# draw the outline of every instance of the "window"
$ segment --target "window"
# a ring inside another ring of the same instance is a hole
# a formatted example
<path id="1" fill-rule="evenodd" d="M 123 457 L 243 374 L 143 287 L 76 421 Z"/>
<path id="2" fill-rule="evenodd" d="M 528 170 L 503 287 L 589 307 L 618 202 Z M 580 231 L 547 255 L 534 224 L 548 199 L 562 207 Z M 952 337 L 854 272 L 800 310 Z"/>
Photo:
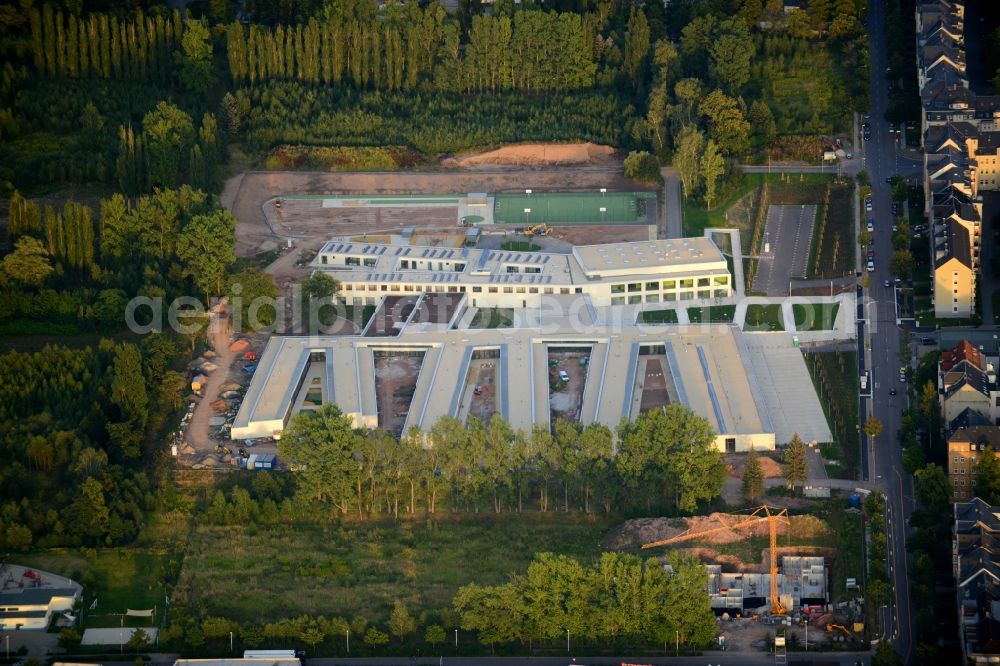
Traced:
<path id="1" fill-rule="evenodd" d="M 538 292 L 538 288 L 536 287 L 530 287 L 529 289 L 529 293 L 533 294 L 537 294 Z"/>
<path id="2" fill-rule="evenodd" d="M 463 263 L 456 263 L 453 267 L 453 271 L 456 272 L 463 272 L 465 268 L 466 265 Z"/>
<path id="3" fill-rule="evenodd" d="M 351 291 L 353 290 L 353 286 L 349 284 L 344 284 L 343 287 L 345 291 Z"/>
<path id="4" fill-rule="evenodd" d="M 516 289 L 516 293 L 521 294 L 527 293 L 526 292 L 525 287 L 517 287 Z"/>
<path id="5" fill-rule="evenodd" d="M 473 286 L 472 289 L 472 293 L 482 293 L 482 287 L 480 286 Z"/>
<path id="6" fill-rule="evenodd" d="M 659 303 L 659 295 L 657 294 L 649 294 L 651 295 L 647 295 L 646 300 L 647 303 Z"/>
<path id="7" fill-rule="evenodd" d="M 541 269 L 538 267 L 526 267 L 525 269 L 525 273 L 533 274 L 537 274 L 541 272 Z"/>
<path id="8" fill-rule="evenodd" d="M 374 258 L 365 258 L 364 261 L 364 266 L 367 267 L 375 267 L 376 265 L 377 260 Z"/>
<path id="9" fill-rule="evenodd" d="M 965 463 L 966 461 L 965 457 L 961 457 L 960 460 L 960 462 Z"/>
<path id="10" fill-rule="evenodd" d="M 699 278 L 698 281 L 698 286 L 701 287 L 705 286 L 709 286 L 710 282 L 710 278 Z"/>
<path id="11" fill-rule="evenodd" d="M 576 287 L 574 291 L 575 291 L 576 294 L 582 294 L 583 292 L 583 291 L 582 287 Z"/>
<path id="12" fill-rule="evenodd" d="M 628 286 L 628 291 L 631 292 L 636 292 L 641 291 L 641 283 L 629 283 Z"/>
<path id="13" fill-rule="evenodd" d="M 492 293 L 494 294 L 498 293 L 498 288 L 494 286 L 495 287 L 488 287 L 488 293 Z"/>
<path id="14" fill-rule="evenodd" d="M 710 290 L 699 290 L 698 293 L 698 298 L 706 299 L 711 297 L 711 293 Z"/>
<path id="15" fill-rule="evenodd" d="M 360 266 L 360 262 L 359 258 L 355 257 L 346 257 L 344 261 L 346 266 Z"/>
<path id="16" fill-rule="evenodd" d="M 693 296 L 693 292 L 682 292 L 680 295 L 680 300 L 692 300 Z"/>
<path id="17" fill-rule="evenodd" d="M 664 294 L 663 301 L 666 302 L 672 302 L 676 301 L 676 294 L 672 293 L 667 293 L 669 294 Z"/>
<path id="18" fill-rule="evenodd" d="M 321 258 L 321 263 L 325 265 L 328 263 L 328 259 L 327 255 L 323 255 Z"/>
<path id="19" fill-rule="evenodd" d="M 384 284 L 379 286 L 381 286 L 381 291 L 383 292 L 387 291 L 387 285 Z"/>
<path id="20" fill-rule="evenodd" d="M 611 293 L 615 294 L 624 293 L 625 289 L 625 284 L 615 284 L 611 286 Z"/>
<path id="21" fill-rule="evenodd" d="M 458 291 L 456 286 L 449 286 L 447 291 L 450 293 L 457 293 L 457 291 Z"/>
<path id="22" fill-rule="evenodd" d="M 516 266 L 514 266 L 508 265 L 506 268 L 506 272 L 509 273 L 518 273 L 520 269 Z"/>
<path id="23" fill-rule="evenodd" d="M 728 285 L 729 276 L 715 276 L 713 281 L 715 285 Z"/>
<path id="24" fill-rule="evenodd" d="M 645 287 L 646 291 L 653 291 L 658 290 L 659 286 L 658 287 L 658 282 L 646 282 Z"/>
<path id="25" fill-rule="evenodd" d="M 503 289 L 503 293 L 508 294 L 514 293 L 513 292 L 513 287 L 504 287 Z"/>
<path id="26" fill-rule="evenodd" d="M 544 293 L 547 294 L 553 294 L 553 289 L 554 288 L 548 287 L 544 289 Z"/>
<path id="27" fill-rule="evenodd" d="M 615 306 L 618 305 L 624 305 L 624 297 L 622 296 L 611 297 L 611 305 Z"/>
<path id="28" fill-rule="evenodd" d="M 631 304 L 638 304 L 642 302 L 642 296 L 640 295 L 632 295 L 628 296 L 628 303 Z"/>
<path id="29" fill-rule="evenodd" d="M 680 282 L 680 287 L 683 288 L 689 288 L 689 289 L 694 287 L 694 279 L 681 279 Z"/>
<path id="30" fill-rule="evenodd" d="M 414 290 L 412 285 L 407 285 L 404 287 L 404 291 L 407 292 L 413 292 L 413 290 Z"/>
<path id="31" fill-rule="evenodd" d="M 671 290 L 676 288 L 676 280 L 664 280 L 662 283 L 663 289 L 671 289 Z"/>
<path id="32" fill-rule="evenodd" d="M 726 290 L 722 290 L 719 289 L 715 290 L 714 294 L 716 298 L 724 298 L 728 295 Z"/>
<path id="33" fill-rule="evenodd" d="M 568 295 L 570 293 L 569 288 L 560 288 L 560 294 L 564 295 Z"/>

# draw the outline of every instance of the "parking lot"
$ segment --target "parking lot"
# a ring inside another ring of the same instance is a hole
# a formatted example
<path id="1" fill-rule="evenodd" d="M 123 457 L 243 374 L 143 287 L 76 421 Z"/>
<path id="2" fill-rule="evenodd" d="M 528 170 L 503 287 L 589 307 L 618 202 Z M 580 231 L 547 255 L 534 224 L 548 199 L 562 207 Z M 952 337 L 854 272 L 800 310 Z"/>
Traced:
<path id="1" fill-rule="evenodd" d="M 817 210 L 817 205 L 771 205 L 768 209 L 764 235 L 764 244 L 761 249 L 759 262 L 752 289 L 768 296 L 784 296 L 788 294 L 790 278 L 795 277 L 807 277 L 808 263 Z"/>

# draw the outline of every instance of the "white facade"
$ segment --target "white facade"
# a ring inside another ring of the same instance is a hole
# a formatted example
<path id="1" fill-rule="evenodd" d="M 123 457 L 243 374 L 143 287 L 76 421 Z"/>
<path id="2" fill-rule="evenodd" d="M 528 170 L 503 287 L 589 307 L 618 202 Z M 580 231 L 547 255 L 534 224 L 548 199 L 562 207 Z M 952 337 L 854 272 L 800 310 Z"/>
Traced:
<path id="1" fill-rule="evenodd" d="M 732 280 L 725 257 L 708 237 L 623 243 L 575 247 L 571 253 L 556 253 L 373 244 L 331 240 L 321 249 L 313 263 L 314 268 L 328 273 L 341 282 L 341 297 L 350 305 L 376 305 L 382 296 L 440 292 L 466 294 L 472 307 L 537 308 L 546 295 L 586 295 L 595 307 L 728 299 L 732 297 Z"/>

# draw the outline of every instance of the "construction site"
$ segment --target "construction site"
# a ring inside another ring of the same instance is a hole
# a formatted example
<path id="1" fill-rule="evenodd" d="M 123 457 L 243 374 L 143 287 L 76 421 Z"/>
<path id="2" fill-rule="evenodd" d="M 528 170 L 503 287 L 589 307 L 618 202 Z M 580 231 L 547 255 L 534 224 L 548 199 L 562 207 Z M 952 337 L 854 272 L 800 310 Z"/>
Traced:
<path id="1" fill-rule="evenodd" d="M 798 646 L 809 640 L 815 647 L 857 647 L 867 643 L 865 610 L 857 581 L 862 572 L 852 570 L 853 565 L 840 548 L 818 545 L 825 543 L 833 545 L 840 536 L 829 523 L 813 515 L 790 515 L 788 509 L 764 505 L 740 514 L 717 513 L 686 518 L 642 518 L 628 521 L 606 537 L 603 546 L 614 549 L 637 549 L 665 557 L 676 549 L 696 556 L 707 565 L 708 575 L 705 590 L 720 624 L 720 642 L 735 650 L 764 647 L 765 636 L 784 636 Z"/>

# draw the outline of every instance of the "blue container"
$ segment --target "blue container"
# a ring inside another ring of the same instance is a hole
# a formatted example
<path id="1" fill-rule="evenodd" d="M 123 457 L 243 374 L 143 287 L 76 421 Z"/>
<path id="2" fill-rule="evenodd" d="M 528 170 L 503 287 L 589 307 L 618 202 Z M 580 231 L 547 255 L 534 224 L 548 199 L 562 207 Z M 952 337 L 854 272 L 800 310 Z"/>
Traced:
<path id="1" fill-rule="evenodd" d="M 861 499 L 860 495 L 856 494 L 849 495 L 849 503 L 851 507 L 856 508 L 860 508 L 861 504 Z"/>

